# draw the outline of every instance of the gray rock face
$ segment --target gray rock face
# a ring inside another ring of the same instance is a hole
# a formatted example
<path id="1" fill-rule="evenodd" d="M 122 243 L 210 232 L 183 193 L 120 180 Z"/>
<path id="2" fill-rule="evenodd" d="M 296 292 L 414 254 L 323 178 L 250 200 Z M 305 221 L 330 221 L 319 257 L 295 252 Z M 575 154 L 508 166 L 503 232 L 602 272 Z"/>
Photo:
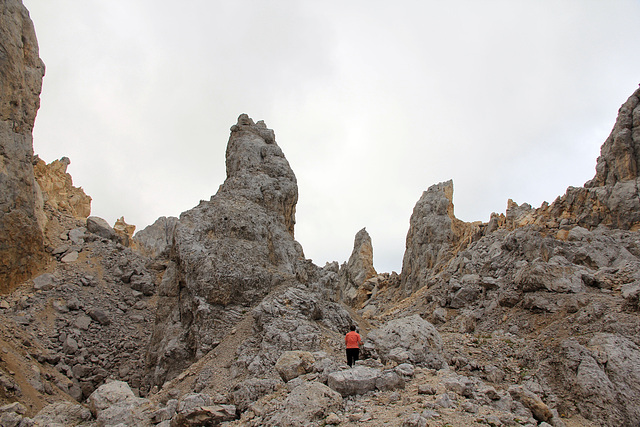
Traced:
<path id="1" fill-rule="evenodd" d="M 226 154 L 227 178 L 215 196 L 181 215 L 176 225 L 171 255 L 175 268 L 171 273 L 172 282 L 162 285 L 171 290 L 159 303 L 156 330 L 152 338 L 148 362 L 154 369 L 154 381 L 159 384 L 174 376 L 188 364 L 213 348 L 239 320 L 239 313 L 255 305 L 276 286 L 297 283 L 301 263 L 304 259 L 302 248 L 294 239 L 295 210 L 298 194 L 296 178 L 274 137 L 273 131 L 267 129 L 263 122 L 255 123 L 244 113 L 232 128 Z"/>
<path id="2" fill-rule="evenodd" d="M 599 420 L 605 425 L 631 425 L 639 419 L 640 385 L 640 377 L 635 367 L 640 361 L 640 350 L 634 342 L 621 336 L 607 333 L 598 333 L 584 347 L 572 339 L 563 341 L 557 353 L 542 364 L 548 382 L 563 382 L 573 385 L 573 391 L 580 405 L 580 410 L 587 418 Z"/>
<path id="3" fill-rule="evenodd" d="M 40 95 L 45 67 L 40 58 L 33 24 L 26 9 L 19 0 L 8 0 L 0 4 L 0 292 L 7 293 L 18 283 L 31 277 L 42 265 L 45 260 L 42 229 L 43 224 L 39 224 L 38 217 L 42 215 L 42 198 L 34 178 L 32 132 L 36 114 L 40 104 Z"/>
<path id="4" fill-rule="evenodd" d="M 94 216 L 89 216 L 86 221 L 87 230 L 92 233 L 100 237 L 111 240 L 115 242 L 120 242 L 120 239 L 113 228 L 109 225 L 107 221 L 102 218 Z"/>
<path id="5" fill-rule="evenodd" d="M 342 406 L 343 400 L 340 394 L 323 384 L 316 382 L 306 382 L 294 388 L 284 402 L 285 411 L 280 411 L 265 420 L 265 425 L 296 427 L 300 427 L 310 425 L 310 423 L 322 420 L 332 412 L 339 410 Z"/>
<path id="6" fill-rule="evenodd" d="M 603 224 L 613 228 L 632 229 L 640 222 L 640 201 L 638 189 L 640 157 L 640 89 L 637 89 L 621 107 L 613 130 L 602 146 L 596 167 L 596 175 L 581 188 L 570 187 L 564 196 L 560 197 L 547 209 L 543 209 L 545 215 L 557 218 L 569 218 L 578 225 L 589 228 Z"/>
<path id="7" fill-rule="evenodd" d="M 629 181 L 638 178 L 640 162 L 640 107 L 640 89 L 637 89 L 619 109 L 617 120 L 611 133 L 601 148 L 601 153 L 597 161 L 596 170 L 596 177 L 585 186 L 590 187 L 609 185 L 614 185 L 619 182 Z"/>
<path id="8" fill-rule="evenodd" d="M 444 360 L 442 352 L 443 345 L 440 335 L 434 326 L 417 315 L 390 321 L 380 329 L 372 330 L 366 338 L 373 343 L 376 353 L 385 364 L 392 356 L 400 351 L 406 352 L 406 357 L 413 365 L 419 365 L 435 369 L 441 369 L 444 365 Z"/>
<path id="9" fill-rule="evenodd" d="M 430 187 L 424 192 L 414 208 L 410 221 L 410 226 L 407 236 L 401 276 L 401 290 L 405 296 L 427 284 L 429 278 L 440 270 L 444 264 L 452 258 L 456 250 L 465 245 L 476 236 L 478 230 L 476 225 L 465 223 L 454 217 L 453 196 L 453 184 L 451 180 Z"/>
<path id="10" fill-rule="evenodd" d="M 139 245 L 141 252 L 152 258 L 153 258 L 162 254 L 169 250 L 173 242 L 173 238 L 178 218 L 172 217 L 160 217 L 151 225 L 135 234 L 134 239 Z"/>
<path id="11" fill-rule="evenodd" d="M 315 362 L 313 355 L 309 352 L 301 351 L 289 351 L 282 354 L 276 363 L 275 368 L 285 382 L 289 381 L 301 375 L 303 375 L 311 371 Z"/>
<path id="12" fill-rule="evenodd" d="M 235 367 L 239 372 L 247 371 L 251 376 L 266 377 L 278 375 L 273 367 L 282 354 L 288 351 L 303 351 L 314 352 L 322 349 L 323 329 L 327 329 L 340 335 L 340 339 L 353 321 L 347 311 L 338 304 L 327 298 L 323 298 L 321 291 L 326 290 L 321 287 L 322 279 L 308 286 L 300 285 L 275 292 L 263 300 L 252 312 L 255 322 L 253 337 L 244 343 L 239 350 L 240 355 L 235 363 Z M 331 274 L 325 270 L 324 274 Z"/>
<path id="13" fill-rule="evenodd" d="M 339 298 L 350 305 L 357 305 L 358 302 L 362 303 L 366 295 L 362 295 L 359 299 L 359 293 L 366 293 L 366 290 L 359 290 L 365 281 L 378 275 L 373 265 L 373 248 L 370 236 L 364 227 L 356 235 L 354 241 L 354 247 L 351 255 L 346 265 L 343 265 L 339 273 L 339 282 L 338 284 Z"/>

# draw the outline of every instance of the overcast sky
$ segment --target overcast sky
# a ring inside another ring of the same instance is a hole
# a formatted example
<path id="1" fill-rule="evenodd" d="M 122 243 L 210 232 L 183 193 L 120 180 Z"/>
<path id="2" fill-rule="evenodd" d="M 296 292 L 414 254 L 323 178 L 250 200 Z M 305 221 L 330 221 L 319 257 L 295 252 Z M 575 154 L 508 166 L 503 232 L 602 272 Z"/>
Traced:
<path id="1" fill-rule="evenodd" d="M 488 221 L 491 212 L 504 212 L 508 199 L 537 206 L 564 193 L 568 186 L 581 186 L 594 175 L 597 156 L 614 123 L 618 109 L 640 84 L 640 1 L 608 0 L 400 1 L 209 0 L 24 0 L 36 27 L 41 56 L 47 68 L 34 134 L 34 149 L 47 163 L 67 155 L 72 162 L 68 169 L 75 183 L 93 198 L 92 213 L 112 223 L 121 216 L 141 230 L 161 216 L 176 216 L 212 196 L 225 179 L 225 151 L 230 128 L 242 112 L 272 128 L 299 182 L 296 237 L 315 264 L 348 260 L 356 232 L 366 226 L 374 245 L 374 265 L 379 272 L 400 271 L 411 212 L 423 191 L 433 184 L 453 178 L 455 215 L 464 221 Z"/>

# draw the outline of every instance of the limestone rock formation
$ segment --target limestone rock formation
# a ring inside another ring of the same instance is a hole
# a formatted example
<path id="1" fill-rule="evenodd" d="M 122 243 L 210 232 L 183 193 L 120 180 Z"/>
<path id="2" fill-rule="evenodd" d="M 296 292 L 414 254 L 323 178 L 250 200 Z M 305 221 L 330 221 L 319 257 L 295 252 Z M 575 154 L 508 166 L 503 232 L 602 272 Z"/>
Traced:
<path id="1" fill-rule="evenodd" d="M 160 217 L 152 224 L 135 234 L 134 239 L 136 243 L 136 247 L 143 253 L 152 258 L 162 255 L 168 256 L 168 251 L 172 245 L 175 228 L 178 218 L 174 217 Z"/>
<path id="2" fill-rule="evenodd" d="M 133 242 L 133 237 L 135 230 L 136 226 L 131 224 L 126 223 L 124 217 L 120 217 L 122 218 L 117 219 L 113 227 L 115 233 L 119 236 L 121 241 L 123 245 L 127 246 L 131 246 Z"/>
<path id="3" fill-rule="evenodd" d="M 19 0 L 6 0 L 0 6 L 0 293 L 8 292 L 20 281 L 28 278 L 41 267 L 45 259 L 42 229 L 38 221 L 37 186 L 34 179 L 32 133 L 35 117 L 40 104 L 40 95 L 45 68 L 40 58 L 33 24 L 26 9 Z"/>
<path id="4" fill-rule="evenodd" d="M 298 196 L 296 178 L 275 139 L 274 133 L 262 122 L 255 123 L 244 113 L 232 128 L 226 152 L 227 178 L 215 196 L 181 215 L 176 225 L 171 248 L 171 263 L 161 287 L 156 330 L 153 337 L 149 357 L 150 366 L 155 366 L 155 381 L 160 384 L 215 347 L 239 320 L 241 314 L 278 286 L 289 285 L 304 279 L 300 266 L 304 258 L 302 248 L 294 239 L 295 209 Z"/>
<path id="5" fill-rule="evenodd" d="M 427 284 L 430 276 L 440 270 L 452 257 L 459 249 L 463 248 L 479 234 L 479 223 L 468 224 L 455 218 L 453 203 L 453 184 L 451 180 L 430 187 L 424 192 L 414 208 L 410 221 L 410 226 L 407 236 L 401 276 L 401 289 L 404 296 L 408 295 L 419 288 Z"/>
<path id="6" fill-rule="evenodd" d="M 69 158 L 65 157 L 47 164 L 42 159 L 36 158 L 34 169 L 36 180 L 42 192 L 44 205 L 51 210 L 82 220 L 86 219 L 91 213 L 91 197 L 85 194 L 82 188 L 74 187 L 71 175 L 67 172 L 67 168 L 71 162 Z"/>
<path id="7" fill-rule="evenodd" d="M 357 306 L 365 300 L 367 295 L 367 289 L 361 289 L 361 286 L 369 279 L 376 276 L 377 273 L 373 265 L 373 247 L 371 239 L 365 227 L 355 235 L 353 251 L 347 263 L 341 267 L 339 274 L 338 293 L 338 298 L 351 305 Z"/>
<path id="8" fill-rule="evenodd" d="M 566 194 L 560 197 L 549 206 L 542 206 L 539 215 L 549 221 L 561 221 L 591 229 L 601 224 L 609 227 L 635 230 L 640 228 L 640 194 L 638 190 L 639 181 L 638 167 L 640 163 L 640 89 L 637 89 L 621 107 L 613 130 L 601 148 L 601 154 L 597 161 L 595 177 L 582 187 L 568 187 Z"/>

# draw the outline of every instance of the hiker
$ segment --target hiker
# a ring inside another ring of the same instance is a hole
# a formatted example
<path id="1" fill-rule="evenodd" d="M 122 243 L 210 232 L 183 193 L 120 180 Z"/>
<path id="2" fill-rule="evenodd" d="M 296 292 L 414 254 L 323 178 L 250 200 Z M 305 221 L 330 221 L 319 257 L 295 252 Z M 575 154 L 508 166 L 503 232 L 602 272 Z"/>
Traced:
<path id="1" fill-rule="evenodd" d="M 351 368 L 359 358 L 359 348 L 362 343 L 362 340 L 360 336 L 356 331 L 356 326 L 351 324 L 350 328 L 350 332 L 347 333 L 345 337 L 346 349 L 347 363 Z"/>

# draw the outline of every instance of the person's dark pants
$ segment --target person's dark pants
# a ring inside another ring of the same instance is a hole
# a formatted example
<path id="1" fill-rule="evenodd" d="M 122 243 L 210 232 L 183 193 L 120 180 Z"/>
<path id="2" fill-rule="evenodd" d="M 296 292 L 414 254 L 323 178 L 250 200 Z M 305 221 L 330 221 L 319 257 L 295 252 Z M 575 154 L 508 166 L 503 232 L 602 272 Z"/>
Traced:
<path id="1" fill-rule="evenodd" d="M 351 367 L 358 360 L 359 356 L 359 348 L 347 348 L 346 351 L 347 360 L 347 364 Z"/>

